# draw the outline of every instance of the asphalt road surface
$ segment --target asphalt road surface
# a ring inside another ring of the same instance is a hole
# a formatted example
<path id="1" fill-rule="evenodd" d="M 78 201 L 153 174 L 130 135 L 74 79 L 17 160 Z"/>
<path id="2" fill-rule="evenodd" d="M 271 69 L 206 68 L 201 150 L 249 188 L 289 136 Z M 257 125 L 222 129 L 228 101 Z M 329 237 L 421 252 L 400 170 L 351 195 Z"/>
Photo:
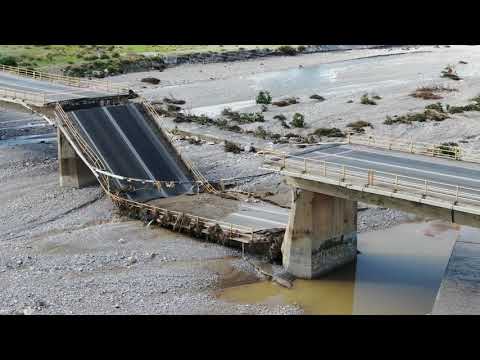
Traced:
<path id="1" fill-rule="evenodd" d="M 294 154 L 303 158 L 325 161 L 332 163 L 340 168 L 344 165 L 351 166 L 383 172 L 396 174 L 419 179 L 418 184 L 422 184 L 425 179 L 435 185 L 435 182 L 452 185 L 447 188 L 455 189 L 456 186 L 470 188 L 462 191 L 480 196 L 480 165 L 472 163 L 450 160 L 442 160 L 438 158 L 414 155 L 391 151 L 387 152 L 375 148 L 359 147 L 355 147 L 348 145 L 321 145 L 321 146 L 310 149 Z M 387 177 L 395 177 L 384 174 L 380 175 Z M 294 161 L 292 158 L 288 161 Z M 300 159 L 298 161 L 304 163 Z"/>
<path id="2" fill-rule="evenodd" d="M 241 204 L 238 210 L 227 215 L 222 221 L 240 225 L 252 228 L 256 230 L 278 228 L 286 228 L 288 222 L 289 210 L 277 206 L 259 205 L 249 205 Z"/>
<path id="3" fill-rule="evenodd" d="M 139 110 L 142 105 L 130 103 L 126 105 L 95 107 L 68 112 L 70 116 L 82 133 L 84 138 L 107 166 L 110 172 L 121 176 L 140 179 L 183 182 L 185 184 L 177 184 L 172 188 L 163 187 L 159 189 L 150 184 L 133 183 L 137 190 L 128 192 L 129 197 L 138 201 L 147 201 L 152 199 L 177 195 L 195 190 L 192 184 L 193 179 L 181 161 L 175 154 L 171 144 L 162 136 L 157 135 L 154 129 Z M 126 182 L 116 180 L 115 184 L 120 188 L 125 188 Z"/>
<path id="4" fill-rule="evenodd" d="M 18 76 L 4 72 L 0 72 L 0 88 L 3 88 L 15 91 L 21 91 L 37 93 L 47 93 L 46 99 L 50 102 L 79 98 L 90 97 L 99 97 L 108 95 L 108 92 L 94 91 L 90 89 L 84 89 L 51 82 L 36 80 L 26 77 Z"/>

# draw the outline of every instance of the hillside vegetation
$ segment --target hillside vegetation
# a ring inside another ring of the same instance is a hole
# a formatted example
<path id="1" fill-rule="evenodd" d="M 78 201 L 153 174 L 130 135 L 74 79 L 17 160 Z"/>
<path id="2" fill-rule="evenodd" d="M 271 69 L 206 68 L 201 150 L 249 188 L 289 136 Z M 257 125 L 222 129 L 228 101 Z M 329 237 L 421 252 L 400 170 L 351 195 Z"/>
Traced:
<path id="1" fill-rule="evenodd" d="M 140 61 L 145 57 L 150 58 L 163 55 L 175 55 L 202 52 L 220 52 L 245 49 L 266 48 L 277 49 L 282 45 L 0 45 L 0 64 L 17 65 L 38 70 L 60 72 L 66 69 L 81 65 L 91 65 L 95 68 L 109 69 L 111 73 L 115 73 L 122 64 Z"/>

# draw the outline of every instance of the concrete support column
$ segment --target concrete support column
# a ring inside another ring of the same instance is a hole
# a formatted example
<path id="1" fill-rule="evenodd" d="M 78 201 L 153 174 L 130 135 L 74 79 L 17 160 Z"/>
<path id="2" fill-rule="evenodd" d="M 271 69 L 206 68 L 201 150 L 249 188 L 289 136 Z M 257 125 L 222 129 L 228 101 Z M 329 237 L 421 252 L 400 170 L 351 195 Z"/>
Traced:
<path id="1" fill-rule="evenodd" d="M 310 191 L 292 188 L 293 202 L 289 217 L 289 221 L 282 246 L 283 264 L 286 271 L 299 278 L 310 279 L 327 273 L 343 265 L 355 260 L 357 253 L 357 202 Z"/>
<path id="2" fill-rule="evenodd" d="M 58 128 L 57 130 L 58 152 L 60 183 L 60 187 L 67 187 L 80 188 L 95 184 L 98 181 L 91 171 L 76 153 L 75 151 L 68 141 Z"/>

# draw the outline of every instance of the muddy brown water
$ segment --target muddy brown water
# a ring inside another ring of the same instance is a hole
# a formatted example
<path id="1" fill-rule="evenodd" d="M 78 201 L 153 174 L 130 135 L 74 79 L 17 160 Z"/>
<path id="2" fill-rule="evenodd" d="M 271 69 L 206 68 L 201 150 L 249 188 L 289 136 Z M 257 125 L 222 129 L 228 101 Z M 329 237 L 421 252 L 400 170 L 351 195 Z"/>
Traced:
<path id="1" fill-rule="evenodd" d="M 290 304 L 300 306 L 306 314 L 425 314 L 431 311 L 455 241 L 460 238 L 464 241 L 479 234 L 480 230 L 435 221 L 418 223 L 406 223 L 385 230 L 359 234 L 358 247 L 361 252 L 356 262 L 320 279 L 314 280 L 295 280 L 293 289 L 286 289 L 273 282 L 263 281 L 228 287 L 216 292 L 217 297 L 228 302 L 244 304 L 268 304 L 285 305 Z"/>

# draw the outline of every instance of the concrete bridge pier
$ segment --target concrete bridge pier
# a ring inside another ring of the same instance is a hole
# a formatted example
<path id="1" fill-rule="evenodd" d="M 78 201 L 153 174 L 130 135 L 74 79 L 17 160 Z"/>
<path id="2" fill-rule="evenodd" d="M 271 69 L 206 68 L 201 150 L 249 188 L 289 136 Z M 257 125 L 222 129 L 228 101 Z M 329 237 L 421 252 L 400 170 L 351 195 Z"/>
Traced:
<path id="1" fill-rule="evenodd" d="M 60 186 L 65 187 L 82 188 L 97 183 L 97 180 L 91 171 L 77 154 L 60 130 L 57 127 L 58 153 Z"/>
<path id="2" fill-rule="evenodd" d="M 357 202 L 350 200 L 292 187 L 293 201 L 285 236 L 282 246 L 283 266 L 287 272 L 299 278 L 310 279 L 323 275 L 341 266 L 354 261 L 357 254 Z"/>

